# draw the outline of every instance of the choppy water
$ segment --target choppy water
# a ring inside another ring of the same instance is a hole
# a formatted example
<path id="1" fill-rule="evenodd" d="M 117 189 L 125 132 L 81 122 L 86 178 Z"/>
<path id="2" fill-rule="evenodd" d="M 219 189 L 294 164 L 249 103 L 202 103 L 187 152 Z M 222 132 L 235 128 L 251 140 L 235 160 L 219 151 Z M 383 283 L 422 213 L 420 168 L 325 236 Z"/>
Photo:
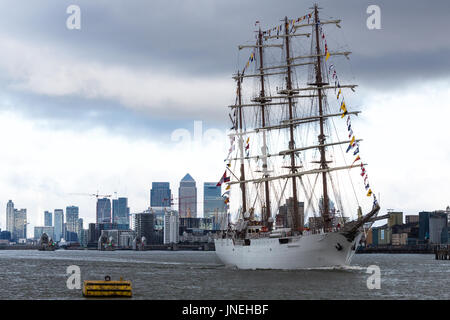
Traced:
<path id="1" fill-rule="evenodd" d="M 433 255 L 396 254 L 374 254 L 356 255 L 350 268 L 334 269 L 287 271 L 263 270 L 247 271 L 227 268 L 218 261 L 214 252 L 182 251 L 175 252 L 155 251 L 138 252 L 130 251 L 103 252 L 97 251 L 73 251 L 59 250 L 52 252 L 44 252 L 28 250 L 0 250 L 0 299 L 83 299 L 81 290 L 68 290 L 66 284 L 67 279 L 66 268 L 70 265 L 80 266 L 82 280 L 103 279 L 105 275 L 110 275 L 113 280 L 122 277 L 127 280 L 133 280 L 133 299 L 203 299 L 207 300 L 224 299 L 251 299 L 255 300 L 266 299 L 286 300 L 291 299 L 450 299 L 450 261 L 436 261 Z M 381 289 L 368 290 L 366 283 L 369 276 L 366 272 L 368 265 L 378 265 L 381 270 Z"/>

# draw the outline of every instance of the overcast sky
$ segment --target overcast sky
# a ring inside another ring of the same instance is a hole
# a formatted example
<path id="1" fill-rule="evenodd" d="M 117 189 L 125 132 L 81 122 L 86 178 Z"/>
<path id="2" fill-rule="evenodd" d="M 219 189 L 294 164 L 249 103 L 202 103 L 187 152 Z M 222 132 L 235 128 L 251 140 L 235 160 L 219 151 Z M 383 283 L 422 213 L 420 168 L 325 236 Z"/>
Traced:
<path id="1" fill-rule="evenodd" d="M 32 226 L 43 224 L 43 211 L 74 205 L 80 206 L 80 215 L 87 223 L 95 221 L 95 198 L 70 195 L 70 193 L 115 193 L 128 197 L 131 211 L 137 212 L 149 207 L 149 192 L 152 181 L 170 181 L 172 190 L 177 197 L 178 182 L 188 172 L 195 178 L 201 200 L 203 181 L 217 181 L 223 171 L 223 161 L 227 148 L 205 138 L 194 140 L 194 121 L 202 121 L 202 130 L 224 130 L 228 128 L 227 108 L 234 100 L 234 85 L 231 75 L 244 66 L 246 55 L 237 51 L 237 45 L 254 41 L 255 20 L 260 20 L 263 29 L 275 26 L 285 16 L 297 18 L 310 11 L 312 2 L 255 0 L 249 1 L 175 0 L 151 1 L 129 0 L 101 0 L 71 1 L 55 0 L 15 1 L 3 0 L 0 4 L 0 207 L 0 226 L 4 230 L 6 202 L 11 198 L 17 208 L 27 208 L 30 225 L 28 236 L 33 236 Z M 345 1 L 320 1 L 322 19 L 340 17 L 342 29 L 333 30 L 331 44 L 351 51 L 347 78 L 359 84 L 355 99 L 363 113 L 357 129 L 364 140 L 364 158 L 370 165 L 371 183 L 380 194 L 383 210 L 390 208 L 414 215 L 423 210 L 444 209 L 450 202 L 449 172 L 450 150 L 448 128 L 450 92 L 450 39 L 445 31 L 450 29 L 450 1 L 373 1 L 349 0 Z M 81 9 L 81 30 L 66 29 L 67 7 L 76 3 Z M 370 30 L 366 27 L 367 7 L 374 4 L 381 8 L 381 30 Z M 182 145 L 174 140 L 174 129 L 190 130 L 194 144 Z M 336 58 L 335 65 L 343 61 Z"/>

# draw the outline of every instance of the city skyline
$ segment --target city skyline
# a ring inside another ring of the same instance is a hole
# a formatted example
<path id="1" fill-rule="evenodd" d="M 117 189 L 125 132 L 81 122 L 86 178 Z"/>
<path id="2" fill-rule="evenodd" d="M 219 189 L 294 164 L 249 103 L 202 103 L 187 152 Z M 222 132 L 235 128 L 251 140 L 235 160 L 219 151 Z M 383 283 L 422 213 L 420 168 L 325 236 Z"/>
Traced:
<path id="1" fill-rule="evenodd" d="M 55 227 L 56 222 L 62 227 L 55 228 L 55 238 L 61 239 L 56 234 L 62 234 L 64 230 L 64 225 L 67 225 L 67 213 L 70 208 L 69 215 L 72 215 L 72 209 L 77 218 L 82 218 L 87 226 L 90 223 L 98 223 L 96 215 L 87 220 L 86 221 L 86 216 L 80 213 L 78 206 L 72 204 L 68 206 L 62 206 L 66 208 L 66 212 L 62 209 L 47 209 L 38 213 L 40 216 L 36 222 L 30 223 L 27 233 L 30 238 L 33 233 L 34 227 L 46 227 L 49 220 L 51 226 Z M 152 189 L 150 189 L 149 195 L 150 195 L 147 207 L 138 209 L 133 211 L 128 207 L 128 198 L 119 196 L 115 199 L 103 198 L 99 198 L 94 205 L 95 206 L 94 213 L 100 204 L 102 214 L 106 208 L 106 214 L 104 222 L 112 223 L 113 221 L 115 209 L 115 201 L 117 201 L 117 212 L 127 212 L 128 216 L 128 222 L 131 217 L 131 212 L 138 213 L 146 210 L 151 207 L 152 199 L 151 197 Z M 198 212 L 197 217 L 204 217 L 204 208 L 205 202 L 212 199 L 205 196 L 205 192 L 204 191 L 207 186 L 215 186 L 215 189 L 221 190 L 221 188 L 216 186 L 217 182 L 203 182 L 204 188 L 195 189 L 197 199 L 203 199 L 200 201 L 196 201 L 197 211 Z M 166 182 L 151 182 L 156 188 L 167 187 L 170 189 L 170 183 Z M 192 177 L 187 173 L 184 178 L 179 180 L 178 187 L 185 177 L 187 182 L 191 182 Z M 168 207 L 174 210 L 178 211 L 178 202 Z M 70 229 L 66 229 L 66 231 L 72 231 L 75 227 L 75 220 L 71 219 L 72 225 Z M 123 218 L 118 221 L 114 220 L 114 223 L 124 224 Z M 54 219 L 56 211 L 59 217 Z M 2 228 L 0 223 L 0 230 L 6 230 L 6 228 Z M 160 199 L 161 198 L 159 194 L 154 194 Z M 105 203 L 107 207 L 103 208 Z M 178 197 L 178 192 L 176 194 Z M 123 208 L 124 206 L 127 210 Z"/>
<path id="2" fill-rule="evenodd" d="M 235 87 L 231 75 L 242 66 L 243 53 L 236 54 L 237 45 L 253 42 L 254 21 L 259 20 L 263 28 L 273 26 L 287 14 L 297 16 L 303 15 L 311 5 L 290 1 L 279 3 L 249 1 L 244 7 L 237 1 L 203 3 L 197 7 L 183 2 L 174 8 L 162 1 L 147 3 L 132 1 L 121 11 L 113 4 L 79 1 L 83 17 L 81 31 L 70 31 L 65 27 L 66 4 L 45 1 L 27 4 L 4 1 L 0 5 L 5 18 L 0 23 L 0 75 L 0 124 L 1 148 L 7 151 L 0 161 L 1 209 L 10 198 L 22 208 L 26 208 L 30 226 L 42 225 L 43 212 L 73 204 L 79 207 L 81 216 L 88 221 L 95 221 L 95 199 L 69 195 L 75 192 L 117 193 L 128 198 L 131 212 L 138 212 L 148 208 L 150 181 L 169 181 L 177 198 L 178 181 L 188 170 L 198 183 L 218 180 L 223 171 L 228 144 L 207 139 L 206 130 L 216 129 L 225 133 L 229 123 L 226 105 L 233 104 Z M 440 33 L 448 27 L 448 2 L 436 1 L 433 6 L 402 1 L 391 2 L 380 0 L 382 30 L 368 30 L 366 24 L 368 1 L 349 1 L 344 4 L 321 0 L 325 16 L 333 15 L 342 18 L 343 33 L 336 33 L 335 38 L 352 51 L 349 61 L 336 59 L 336 66 L 351 70 L 347 80 L 358 84 L 356 98 L 348 104 L 361 107 L 363 118 L 354 122 L 364 141 L 361 148 L 370 167 L 371 182 L 376 188 L 382 211 L 391 208 L 414 214 L 422 210 L 445 208 L 450 202 L 447 189 L 437 187 L 450 177 L 448 170 L 443 170 L 450 159 L 450 148 L 445 139 L 448 114 L 446 103 L 450 98 L 447 54 L 450 49 L 450 40 Z M 181 144 L 174 133 L 177 128 L 190 132 L 191 144 Z M 431 17 L 442 24 L 437 30 L 433 25 L 415 23 Z M 0 229 L 5 230 L 5 210 L 0 210 Z M 186 32 L 180 36 L 176 21 L 182 21 Z M 202 121 L 201 133 L 196 136 L 195 120 Z M 163 32 L 155 32 L 162 24 L 168 26 Z M 70 157 L 55 157 L 55 150 Z M 173 97 L 173 87 L 177 87 L 177 96 Z"/>

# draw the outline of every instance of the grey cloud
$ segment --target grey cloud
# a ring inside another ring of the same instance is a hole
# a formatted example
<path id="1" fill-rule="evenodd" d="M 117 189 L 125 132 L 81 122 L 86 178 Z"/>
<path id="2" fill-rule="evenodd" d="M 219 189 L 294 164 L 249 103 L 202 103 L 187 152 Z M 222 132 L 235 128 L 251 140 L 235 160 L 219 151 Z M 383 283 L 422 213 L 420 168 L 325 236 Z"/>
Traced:
<path id="1" fill-rule="evenodd" d="M 263 28 L 275 27 L 286 14 L 292 17 L 302 16 L 314 2 L 256 0 L 248 1 L 172 1 L 105 0 L 89 1 L 72 1 L 40 0 L 31 2 L 25 1 L 2 1 L 0 5 L 0 29 L 8 30 L 8 34 L 24 41 L 37 41 L 44 46 L 59 46 L 62 52 L 71 52 L 75 58 L 81 61 L 99 61 L 106 64 L 129 66 L 135 69 L 150 67 L 170 73 L 177 72 L 188 79 L 192 76 L 228 78 L 232 82 L 230 75 L 243 64 L 245 54 L 241 52 L 239 64 L 237 45 L 254 40 L 254 21 L 259 20 Z M 381 0 L 375 2 L 363 0 L 335 1 L 319 1 L 322 10 L 322 18 L 342 18 L 342 35 L 330 28 L 330 43 L 339 45 L 339 39 L 343 41 L 353 53 L 350 62 L 355 77 L 367 85 L 383 88 L 395 88 L 409 81 L 430 80 L 446 76 L 449 62 L 450 39 L 444 35 L 444 31 L 450 29 L 448 17 L 450 2 L 443 0 L 433 2 L 433 6 L 426 2 L 396 1 Z M 78 118 L 77 125 L 96 125 L 100 123 L 106 127 L 148 133 L 150 128 L 161 129 L 182 125 L 202 117 L 215 121 L 214 125 L 222 123 L 227 111 L 219 111 L 211 96 L 214 112 L 184 114 L 185 120 L 176 119 L 170 114 L 151 115 L 123 108 L 117 101 L 108 101 L 97 99 L 55 98 L 10 91 L 6 93 L 13 95 L 27 113 L 44 118 L 49 117 L 65 125 L 64 119 Z M 78 4 L 82 10 L 82 31 L 70 31 L 65 28 L 66 8 L 71 4 Z M 382 30 L 367 30 L 366 25 L 366 7 L 372 3 L 381 7 Z M 84 105 L 84 109 L 79 108 L 79 103 Z M 167 125 L 169 118 L 173 124 Z"/>

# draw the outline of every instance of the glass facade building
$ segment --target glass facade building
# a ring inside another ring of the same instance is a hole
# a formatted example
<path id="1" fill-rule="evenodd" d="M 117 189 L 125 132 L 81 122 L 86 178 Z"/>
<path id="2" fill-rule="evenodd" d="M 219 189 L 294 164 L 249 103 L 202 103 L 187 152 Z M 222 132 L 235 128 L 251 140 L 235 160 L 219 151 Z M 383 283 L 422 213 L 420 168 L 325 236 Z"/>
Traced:
<path id="1" fill-rule="evenodd" d="M 96 218 L 96 220 L 97 224 L 108 223 L 112 223 L 111 207 L 111 203 L 110 199 L 106 198 L 101 198 L 103 199 L 97 199 Z"/>
<path id="2" fill-rule="evenodd" d="M 123 197 L 122 198 L 114 199 L 112 204 L 113 206 L 113 223 L 117 225 L 119 229 L 129 229 L 129 214 L 128 199 Z"/>
<path id="3" fill-rule="evenodd" d="M 55 209 L 54 212 L 54 240 L 56 241 L 60 241 L 64 236 L 64 216 L 63 209 Z"/>
<path id="4" fill-rule="evenodd" d="M 150 192 L 150 206 L 153 207 L 170 207 L 171 205 L 171 193 L 170 186 L 169 182 L 153 182 L 152 184 L 152 188 Z"/>
<path id="5" fill-rule="evenodd" d="M 44 214 L 44 226 L 50 226 L 54 225 L 52 223 L 52 213 L 48 211 L 45 211 Z"/>
<path id="6" fill-rule="evenodd" d="M 204 218 L 211 218 L 216 216 L 225 212 L 225 204 L 224 199 L 221 194 L 221 186 L 217 186 L 217 182 L 204 182 L 204 188 L 203 215 Z"/>

